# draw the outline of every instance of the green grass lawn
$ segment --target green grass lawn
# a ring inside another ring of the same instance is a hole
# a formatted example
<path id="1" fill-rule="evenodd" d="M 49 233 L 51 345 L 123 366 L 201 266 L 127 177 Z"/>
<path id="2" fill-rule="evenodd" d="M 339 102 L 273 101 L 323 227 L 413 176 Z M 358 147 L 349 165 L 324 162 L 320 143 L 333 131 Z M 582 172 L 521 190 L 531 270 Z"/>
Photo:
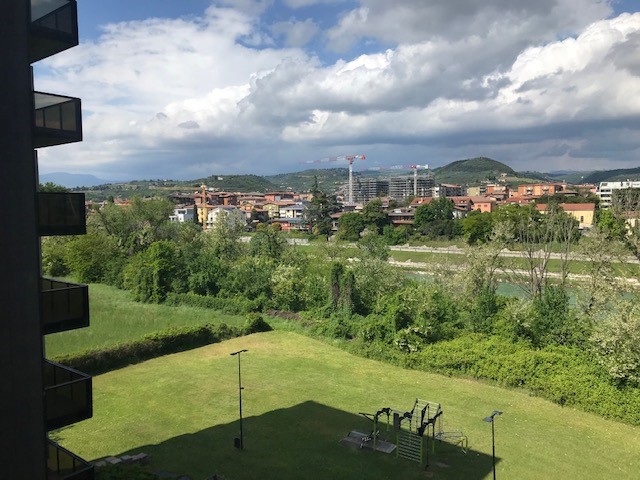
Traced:
<path id="1" fill-rule="evenodd" d="M 256 479 L 471 479 L 491 479 L 491 426 L 481 420 L 496 408 L 505 412 L 496 421 L 496 448 L 498 477 L 509 479 L 636 479 L 640 470 L 640 428 L 617 423 L 524 394 L 473 381 L 407 370 L 354 356 L 328 344 L 291 332 L 277 331 L 253 335 L 149 361 L 93 378 L 95 417 L 54 433 L 62 445 L 90 460 L 106 456 L 143 451 L 151 456 L 149 468 L 190 475 L 193 480 L 202 480 L 217 472 L 229 480 Z M 438 444 L 427 471 L 421 470 L 417 464 L 388 455 L 344 447 L 337 442 L 352 429 L 367 431 L 370 425 L 357 412 L 372 412 L 388 406 L 406 411 L 417 397 L 443 404 L 445 430 L 462 430 L 469 438 L 470 453 Z M 243 347 L 249 350 L 242 358 L 245 451 L 233 449 L 233 439 L 238 433 L 237 360 L 228 354 Z"/>
<path id="2" fill-rule="evenodd" d="M 163 305 L 138 303 L 132 300 L 129 292 L 104 285 L 93 284 L 89 286 L 90 306 L 90 327 L 53 334 L 46 336 L 46 351 L 49 358 L 92 349 L 111 346 L 140 338 L 146 334 L 176 326 L 186 326 L 206 324 L 225 323 L 232 325 L 244 325 L 245 317 L 227 315 L 207 309 L 185 306 L 172 307 Z"/>

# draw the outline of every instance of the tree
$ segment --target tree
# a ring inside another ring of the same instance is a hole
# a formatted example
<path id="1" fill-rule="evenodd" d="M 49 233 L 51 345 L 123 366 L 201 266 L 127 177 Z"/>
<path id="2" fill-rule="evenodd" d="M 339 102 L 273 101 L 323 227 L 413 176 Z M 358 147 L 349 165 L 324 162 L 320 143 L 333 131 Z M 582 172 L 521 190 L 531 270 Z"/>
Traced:
<path id="1" fill-rule="evenodd" d="M 317 177 L 314 176 L 314 183 L 311 190 L 312 198 L 305 210 L 304 215 L 306 220 L 309 224 L 311 232 L 317 235 L 331 235 L 332 221 L 330 215 L 339 211 L 340 207 L 335 196 L 329 196 L 319 190 L 318 186 Z"/>
<path id="2" fill-rule="evenodd" d="M 364 222 L 360 213 L 350 212 L 342 215 L 339 219 L 338 226 L 337 239 L 354 242 L 359 240 L 360 234 L 364 229 Z"/>
<path id="3" fill-rule="evenodd" d="M 389 222 L 389 218 L 387 213 L 383 207 L 380 199 L 376 198 L 365 205 L 364 209 L 362 211 L 362 219 L 366 228 L 369 228 L 379 234 L 382 230 Z"/>
<path id="4" fill-rule="evenodd" d="M 47 182 L 44 184 L 39 184 L 38 191 L 44 193 L 68 193 L 70 190 L 64 186 L 56 184 L 52 182 Z"/>
<path id="5" fill-rule="evenodd" d="M 117 281 L 108 281 L 115 280 L 114 275 L 120 275 L 124 258 L 115 239 L 111 237 L 102 231 L 88 231 L 87 234 L 74 237 L 68 242 L 65 255 L 65 262 L 78 281 L 85 283 L 95 282 L 120 283 Z"/>
<path id="6" fill-rule="evenodd" d="M 607 209 L 599 211 L 597 223 L 597 229 L 606 235 L 607 239 L 616 240 L 624 240 L 627 233 L 627 228 L 625 220 L 617 215 L 616 214 L 613 209 Z"/>
<path id="7" fill-rule="evenodd" d="M 241 224 L 232 220 L 226 212 L 222 211 L 218 215 L 211 229 L 205 233 L 205 242 L 208 249 L 212 254 L 225 261 L 231 261 L 236 259 L 242 254 L 242 245 L 240 242 L 240 238 L 243 228 Z"/>
<path id="8" fill-rule="evenodd" d="M 251 255 L 268 257 L 275 260 L 281 258 L 286 246 L 286 242 L 279 230 L 280 224 L 273 224 L 268 226 L 262 225 L 258 227 L 256 232 L 251 239 L 249 245 L 249 251 Z"/>
<path id="9" fill-rule="evenodd" d="M 478 243 L 486 243 L 490 239 L 493 229 L 493 217 L 491 213 L 475 210 L 468 213 L 461 223 L 463 233 L 467 238 L 467 243 L 471 245 Z"/>
<path id="10" fill-rule="evenodd" d="M 374 233 L 370 233 L 363 236 L 361 240 L 358 243 L 358 248 L 362 257 L 365 258 L 372 258 L 386 261 L 389 257 L 390 250 L 384 237 Z"/>
<path id="11" fill-rule="evenodd" d="M 130 262 L 125 271 L 125 285 L 127 289 L 131 290 L 136 300 L 144 302 L 159 303 L 163 302 L 182 272 L 180 270 L 181 261 L 178 250 L 174 242 L 168 241 L 155 242 L 145 251 L 141 252 Z"/>
<path id="12" fill-rule="evenodd" d="M 452 201 L 444 197 L 441 197 L 432 201 L 427 204 L 419 206 L 415 211 L 414 218 L 414 227 L 423 234 L 431 238 L 443 237 L 452 238 L 459 232 L 459 228 L 454 220 L 453 215 L 454 205 Z"/>
<path id="13" fill-rule="evenodd" d="M 607 370 L 610 377 L 619 382 L 640 385 L 640 307 L 636 301 L 624 301 L 617 305 L 617 308 L 611 309 L 609 314 L 603 321 L 598 323 L 592 336 L 591 341 L 599 361 Z"/>

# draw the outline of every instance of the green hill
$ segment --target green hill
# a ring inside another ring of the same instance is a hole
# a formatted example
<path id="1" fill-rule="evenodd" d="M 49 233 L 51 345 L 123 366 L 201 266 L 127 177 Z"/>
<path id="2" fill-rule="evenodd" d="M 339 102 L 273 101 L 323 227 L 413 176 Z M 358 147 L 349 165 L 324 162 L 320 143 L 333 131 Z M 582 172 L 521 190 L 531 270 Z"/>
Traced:
<path id="1" fill-rule="evenodd" d="M 330 168 L 328 169 L 312 169 L 296 172 L 266 176 L 265 179 L 272 183 L 277 190 L 286 190 L 290 189 L 297 192 L 309 191 L 313 185 L 314 177 L 317 179 L 320 190 L 329 194 L 335 192 L 339 186 L 348 181 L 348 168 Z"/>
<path id="2" fill-rule="evenodd" d="M 258 175 L 212 175 L 208 177 L 199 179 L 183 183 L 198 186 L 204 184 L 217 190 L 231 192 L 265 192 L 277 190 L 279 188 L 266 178 Z"/>
<path id="3" fill-rule="evenodd" d="M 485 157 L 474 158 L 456 161 L 442 167 L 435 168 L 433 171 L 437 183 L 476 184 L 484 180 L 496 180 L 504 173 L 511 177 L 516 177 L 517 175 L 513 169 L 507 165 L 498 161 Z"/>
<path id="4" fill-rule="evenodd" d="M 584 178 L 584 182 L 597 184 L 601 182 L 612 181 L 640 180 L 640 167 L 636 167 L 636 168 L 599 171 L 594 172 Z"/>

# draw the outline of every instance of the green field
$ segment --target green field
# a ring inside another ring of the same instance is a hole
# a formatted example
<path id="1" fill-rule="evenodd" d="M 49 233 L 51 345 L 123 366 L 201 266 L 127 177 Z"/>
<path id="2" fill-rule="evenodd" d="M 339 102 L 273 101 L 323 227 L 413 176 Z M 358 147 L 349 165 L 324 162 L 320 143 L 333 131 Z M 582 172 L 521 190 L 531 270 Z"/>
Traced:
<path id="1" fill-rule="evenodd" d="M 407 370 L 354 356 L 325 343 L 291 332 L 274 331 L 241 338 L 152 360 L 94 378 L 94 418 L 54 433 L 62 445 L 88 459 L 134 452 L 145 452 L 151 456 L 150 470 L 187 474 L 196 480 L 218 473 L 230 480 L 255 479 L 482 479 L 491 477 L 491 427 L 481 420 L 496 408 L 505 412 L 496 422 L 496 447 L 499 477 L 510 479 L 636 479 L 640 470 L 640 429 L 567 408 L 519 392 L 472 381 Z M 372 412 L 388 406 L 403 410 L 410 409 L 416 396 L 443 404 L 445 430 L 462 430 L 469 438 L 470 452 L 465 455 L 457 448 L 438 445 L 427 472 L 420 470 L 417 464 L 384 454 L 343 447 L 337 442 L 352 429 L 366 431 L 370 426 L 357 412 Z M 233 438 L 238 434 L 237 361 L 229 353 L 242 348 L 250 349 L 243 357 L 245 452 L 233 449 Z"/>
<path id="2" fill-rule="evenodd" d="M 172 327 L 222 323 L 230 325 L 243 325 L 245 317 L 226 315 L 208 309 L 185 306 L 174 307 L 154 304 L 144 304 L 133 301 L 129 292 L 104 285 L 94 284 L 89 286 L 90 304 L 90 327 L 53 334 L 46 336 L 46 351 L 49 358 L 92 349 L 108 347 L 129 341 L 139 339 L 146 334 Z"/>

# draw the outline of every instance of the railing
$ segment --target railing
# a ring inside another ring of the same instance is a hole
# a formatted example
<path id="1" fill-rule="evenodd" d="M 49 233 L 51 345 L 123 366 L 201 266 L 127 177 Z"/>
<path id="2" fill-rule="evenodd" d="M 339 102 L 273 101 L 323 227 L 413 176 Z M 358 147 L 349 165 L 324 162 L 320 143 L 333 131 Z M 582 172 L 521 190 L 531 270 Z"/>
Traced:
<path id="1" fill-rule="evenodd" d="M 39 232 L 40 236 L 67 235 L 81 235 L 86 233 L 85 197 L 84 193 L 60 193 L 38 192 Z"/>
<path id="2" fill-rule="evenodd" d="M 88 288 L 86 285 L 81 285 L 44 278 L 41 278 L 41 316 L 43 329 L 43 333 L 47 334 L 85 327 L 89 326 L 89 311 Z"/>
<path id="3" fill-rule="evenodd" d="M 32 63 L 65 50 L 74 46 L 78 45 L 77 6 L 75 0 L 31 0 L 31 25 L 30 48 L 30 62 Z"/>
<path id="4" fill-rule="evenodd" d="M 52 441 L 48 439 L 47 452 L 47 480 L 94 480 L 94 466 Z"/>
<path id="5" fill-rule="evenodd" d="M 44 360 L 44 387 L 46 422 L 47 431 L 59 428 L 92 417 L 92 382 L 91 377 L 78 371 L 51 361 Z"/>
<path id="6" fill-rule="evenodd" d="M 44 147 L 82 141 L 81 99 L 40 92 L 34 92 L 34 118 L 35 122 L 34 139 L 34 148 Z"/>

